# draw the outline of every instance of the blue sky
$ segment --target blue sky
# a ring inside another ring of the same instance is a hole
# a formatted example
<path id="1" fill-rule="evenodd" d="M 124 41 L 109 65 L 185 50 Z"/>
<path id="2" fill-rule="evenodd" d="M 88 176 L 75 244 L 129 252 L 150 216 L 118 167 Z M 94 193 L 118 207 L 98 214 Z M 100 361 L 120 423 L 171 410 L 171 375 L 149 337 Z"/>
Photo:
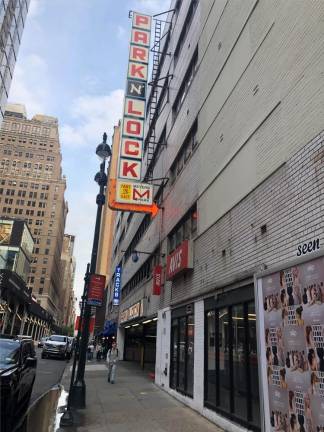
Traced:
<path id="1" fill-rule="evenodd" d="M 121 116 L 122 110 L 123 93 L 126 81 L 126 70 L 131 21 L 128 17 L 128 11 L 133 10 L 153 14 L 168 10 L 171 0 L 32 0 L 24 32 L 9 96 L 9 102 L 26 104 L 28 118 L 37 113 L 58 117 L 60 128 L 60 136 L 63 158 L 63 172 L 67 178 L 66 198 L 69 204 L 66 232 L 76 235 L 75 255 L 77 263 L 75 291 L 79 298 L 83 289 L 83 278 L 87 263 L 90 259 L 96 210 L 95 199 L 98 189 L 93 179 L 99 168 L 99 162 L 95 154 L 95 148 L 101 142 L 103 131 L 112 136 L 113 127 Z"/>

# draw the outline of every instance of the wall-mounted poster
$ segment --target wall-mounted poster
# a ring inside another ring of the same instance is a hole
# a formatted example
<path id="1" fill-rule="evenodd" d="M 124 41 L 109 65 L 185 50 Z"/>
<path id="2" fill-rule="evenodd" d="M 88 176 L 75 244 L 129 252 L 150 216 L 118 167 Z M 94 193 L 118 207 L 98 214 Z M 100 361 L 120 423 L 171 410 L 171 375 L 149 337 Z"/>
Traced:
<path id="1" fill-rule="evenodd" d="M 260 366 L 264 399 L 265 432 L 324 432 L 324 258 L 321 257 L 256 279 L 258 310 L 258 321 L 260 340 Z"/>

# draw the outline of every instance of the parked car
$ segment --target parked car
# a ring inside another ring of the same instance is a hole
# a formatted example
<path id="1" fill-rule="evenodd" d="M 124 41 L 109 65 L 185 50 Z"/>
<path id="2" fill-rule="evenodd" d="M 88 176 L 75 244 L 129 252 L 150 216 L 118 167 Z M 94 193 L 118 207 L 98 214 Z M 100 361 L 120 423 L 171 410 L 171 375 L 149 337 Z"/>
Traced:
<path id="1" fill-rule="evenodd" d="M 13 430 L 13 426 L 15 422 L 28 406 L 32 392 L 36 374 L 37 358 L 35 353 L 33 341 L 29 339 L 21 339 L 5 336 L 0 337 L 0 380 L 1 414 L 1 431 L 5 432 L 9 432 Z"/>
<path id="2" fill-rule="evenodd" d="M 59 357 L 63 359 L 66 359 L 70 357 L 69 348 L 68 338 L 67 336 L 57 335 L 52 335 L 45 341 L 41 355 L 42 359 L 49 357 Z"/>
<path id="3" fill-rule="evenodd" d="M 49 337 L 42 337 L 38 342 L 38 348 L 43 348 L 44 344 L 48 338 Z"/>

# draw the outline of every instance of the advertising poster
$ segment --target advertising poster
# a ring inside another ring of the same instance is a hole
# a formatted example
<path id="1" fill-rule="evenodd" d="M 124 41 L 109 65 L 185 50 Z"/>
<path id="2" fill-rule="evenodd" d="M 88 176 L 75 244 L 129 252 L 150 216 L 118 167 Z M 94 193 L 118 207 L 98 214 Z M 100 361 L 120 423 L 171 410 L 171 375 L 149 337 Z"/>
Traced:
<path id="1" fill-rule="evenodd" d="M 324 258 L 322 257 L 256 279 L 258 302 L 258 320 L 260 339 L 260 360 L 264 400 L 265 430 L 269 432 L 275 431 L 290 432 L 324 432 Z"/>

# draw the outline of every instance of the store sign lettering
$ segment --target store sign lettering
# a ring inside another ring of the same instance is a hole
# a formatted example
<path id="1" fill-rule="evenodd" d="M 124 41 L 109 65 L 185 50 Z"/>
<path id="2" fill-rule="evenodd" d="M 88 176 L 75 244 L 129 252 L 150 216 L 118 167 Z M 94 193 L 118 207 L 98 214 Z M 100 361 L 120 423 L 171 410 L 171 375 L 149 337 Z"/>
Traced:
<path id="1" fill-rule="evenodd" d="M 133 204 L 147 204 L 149 205 L 152 201 L 152 193 L 153 193 L 152 189 L 145 184 L 118 180 L 116 189 L 118 202 L 122 203 Z"/>
<path id="2" fill-rule="evenodd" d="M 152 294 L 155 295 L 159 295 L 161 294 L 162 276 L 162 266 L 160 265 L 156 265 L 153 270 L 153 287 Z"/>
<path id="3" fill-rule="evenodd" d="M 119 305 L 120 299 L 121 282 L 121 278 L 122 270 L 121 266 L 117 266 L 115 270 L 114 290 L 113 300 L 113 304 L 114 306 Z"/>
<path id="4" fill-rule="evenodd" d="M 119 152 L 119 160 L 117 176 L 116 202 L 122 204 L 153 205 L 153 185 L 141 183 L 143 150 L 144 129 L 144 125 L 146 98 L 146 90 L 148 75 L 149 49 L 152 17 L 150 16 L 134 12 L 132 23 L 132 32 L 129 56 L 126 90 L 124 105 L 122 132 L 121 142 Z M 129 180 L 130 184 L 126 185 L 118 184 L 121 178 Z M 142 188 L 137 187 L 140 183 Z M 148 206 L 148 211 L 152 210 Z"/>
<path id="5" fill-rule="evenodd" d="M 120 323 L 122 323 L 139 317 L 143 315 L 143 311 L 142 302 L 138 302 L 122 312 L 121 311 L 120 318 Z"/>
<path id="6" fill-rule="evenodd" d="M 179 250 L 175 255 L 171 257 L 170 261 L 170 265 L 169 269 L 171 273 L 173 273 L 181 269 L 182 261 L 182 250 Z"/>
<path id="7" fill-rule="evenodd" d="M 297 256 L 301 256 L 315 251 L 320 249 L 320 240 L 318 239 L 314 239 L 316 240 L 310 241 L 308 242 L 298 246 L 297 251 Z"/>
<path id="8" fill-rule="evenodd" d="M 185 240 L 176 250 L 167 257 L 167 280 L 171 280 L 179 274 L 188 269 L 193 269 L 192 244 L 189 240 Z"/>

